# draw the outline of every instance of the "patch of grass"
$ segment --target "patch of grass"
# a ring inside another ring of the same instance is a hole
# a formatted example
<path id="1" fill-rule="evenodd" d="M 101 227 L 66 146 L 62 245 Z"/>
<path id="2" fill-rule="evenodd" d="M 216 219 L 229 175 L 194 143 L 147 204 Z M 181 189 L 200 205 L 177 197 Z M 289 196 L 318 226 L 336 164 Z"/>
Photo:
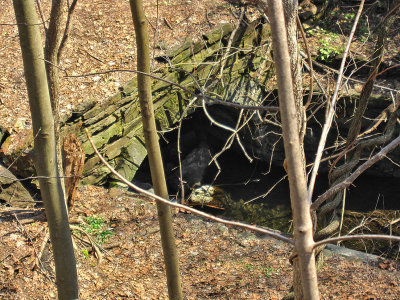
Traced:
<path id="1" fill-rule="evenodd" d="M 333 32 L 328 31 L 318 26 L 317 27 L 307 30 L 307 35 L 317 37 L 319 41 L 319 48 L 317 54 L 317 60 L 325 62 L 329 61 L 337 55 L 343 53 L 343 48 L 344 46 L 340 40 L 340 36 Z"/>
<path id="2" fill-rule="evenodd" d="M 261 265 L 256 266 L 250 263 L 245 263 L 247 264 L 244 264 L 245 269 L 247 269 L 250 273 L 259 274 L 256 276 L 264 276 L 267 278 L 268 278 L 273 274 L 279 274 L 279 273 L 281 270 L 281 268 L 276 269 L 270 266 L 259 266 Z"/>
<path id="3" fill-rule="evenodd" d="M 321 61 L 327 62 L 333 58 L 337 55 L 343 53 L 343 48 L 339 46 L 335 42 L 335 40 L 332 40 L 328 38 L 320 41 L 320 47 L 318 50 L 318 55 L 317 59 Z"/>
<path id="4" fill-rule="evenodd" d="M 112 235 L 113 235 L 113 232 L 108 229 L 106 221 L 101 217 L 99 216 L 95 216 L 97 217 L 86 217 L 85 221 L 87 222 L 84 224 L 80 224 L 80 226 L 84 231 L 93 236 L 97 239 L 98 243 L 101 244 L 107 241 L 108 238 Z"/>

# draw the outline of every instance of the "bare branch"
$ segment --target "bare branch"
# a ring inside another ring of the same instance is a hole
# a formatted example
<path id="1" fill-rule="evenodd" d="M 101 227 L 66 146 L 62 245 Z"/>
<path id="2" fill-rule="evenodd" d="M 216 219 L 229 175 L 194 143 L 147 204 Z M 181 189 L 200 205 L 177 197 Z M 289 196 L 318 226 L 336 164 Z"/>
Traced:
<path id="1" fill-rule="evenodd" d="M 314 73 L 312 64 L 312 60 L 310 51 L 306 36 L 301 23 L 299 16 L 297 14 L 297 20 L 296 18 L 298 28 L 300 31 L 302 38 L 303 39 L 309 63 L 310 80 L 309 87 L 309 93 L 308 98 L 305 105 L 304 104 L 305 109 L 307 109 L 311 102 L 313 94 L 313 77 Z"/>
<path id="2" fill-rule="evenodd" d="M 318 197 L 316 201 L 311 204 L 311 210 L 315 210 L 319 208 L 321 204 L 334 195 L 338 192 L 346 188 L 367 169 L 377 162 L 385 157 L 387 153 L 395 149 L 400 143 L 400 136 L 395 139 L 389 144 L 367 161 L 359 167 L 348 177 L 340 183 L 334 186 L 329 189 L 324 193 Z"/>
<path id="3" fill-rule="evenodd" d="M 400 236 L 378 235 L 380 234 L 363 234 L 361 235 L 353 235 L 347 236 L 347 235 L 339 237 L 330 238 L 316 242 L 312 245 L 314 249 L 319 246 L 330 243 L 334 243 L 344 241 L 360 239 L 366 240 L 365 239 L 386 240 L 396 241 L 400 242 Z"/>
<path id="4" fill-rule="evenodd" d="M 329 67 L 325 65 L 314 60 L 312 60 L 312 64 L 336 74 L 339 75 L 339 71 L 335 69 Z M 390 91 L 396 93 L 400 93 L 400 91 L 392 88 L 380 85 L 374 83 L 374 88 L 377 88 Z M 350 76 L 344 76 L 343 74 L 343 79 L 361 84 L 365 84 L 367 82 L 353 78 L 348 77 Z M 308 57 L 302 52 L 300 52 L 303 58 L 304 57 Z M 323 90 L 320 85 L 318 86 Z"/>
<path id="5" fill-rule="evenodd" d="M 48 27 L 47 29 L 46 25 L 46 22 L 44 18 L 40 3 L 40 1 L 39 0 L 35 0 L 37 7 L 39 13 L 41 18 L 45 33 L 47 34 Z"/>
<path id="6" fill-rule="evenodd" d="M 337 81 L 334 93 L 332 97 L 328 115 L 322 131 L 320 140 L 310 180 L 308 188 L 308 200 L 311 204 L 315 182 L 319 167 L 322 155 L 325 145 L 329 130 L 331 126 L 335 112 L 336 102 L 338 98 L 339 91 L 341 87 L 343 78 L 344 69 L 349 51 L 358 23 L 364 4 L 365 0 L 362 0 L 361 2 L 347 43 L 346 48 L 343 54 L 343 57 L 339 71 L 339 75 Z"/>

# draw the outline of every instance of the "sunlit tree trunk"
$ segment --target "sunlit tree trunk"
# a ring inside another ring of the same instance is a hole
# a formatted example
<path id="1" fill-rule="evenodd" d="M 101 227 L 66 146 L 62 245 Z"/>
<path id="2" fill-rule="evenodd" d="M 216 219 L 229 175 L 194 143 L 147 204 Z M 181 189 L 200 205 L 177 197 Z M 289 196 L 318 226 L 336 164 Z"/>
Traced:
<path id="1" fill-rule="evenodd" d="M 141 109 L 144 135 L 150 166 L 151 175 L 155 193 L 165 199 L 169 199 L 159 144 L 155 122 L 151 90 L 151 78 L 139 72 L 138 77 L 138 86 L 139 98 Z M 172 223 L 171 209 L 167 204 L 157 201 L 157 206 L 161 237 L 167 276 L 169 299 L 183 299 L 179 269 L 179 263 Z M 146 24 L 146 20 L 141 0 L 130 0 L 131 10 L 136 36 L 137 50 L 138 54 L 137 57 L 138 61 L 137 66 L 138 71 L 146 73 L 150 73 L 150 57 L 148 33 Z"/>
<path id="2" fill-rule="evenodd" d="M 76 264 L 70 231 L 66 206 L 57 167 L 57 162 L 54 125 L 47 81 L 41 37 L 39 29 L 40 24 L 36 12 L 33 0 L 13 0 L 14 7 L 19 33 L 27 87 L 32 118 L 34 142 L 34 163 L 39 179 L 40 189 L 46 212 L 55 262 L 57 286 L 59 299 L 78 299 L 78 289 Z"/>
<path id="3" fill-rule="evenodd" d="M 303 144 L 303 140 L 305 133 L 306 126 L 305 121 L 306 117 L 303 102 L 303 89 L 302 80 L 301 59 L 298 44 L 297 34 L 298 32 L 296 18 L 297 20 L 298 8 L 298 0 L 283 0 L 285 20 L 287 30 L 288 48 L 290 57 L 291 77 L 292 75 L 293 88 L 296 110 L 296 117 L 301 145 L 300 149 L 303 163 L 302 168 L 305 175 L 305 164 L 306 166 Z M 293 259 L 293 286 L 295 299 L 304 299 L 302 284 L 302 279 L 299 262 L 297 257 Z"/>
<path id="4" fill-rule="evenodd" d="M 64 21 L 67 8 L 67 0 L 52 0 L 52 6 L 50 16 L 49 26 L 46 33 L 45 48 L 45 65 L 47 74 L 50 97 L 54 121 L 54 125 L 56 138 L 57 154 L 58 159 L 57 163 L 60 174 L 63 174 L 63 169 L 61 152 L 61 143 L 59 133 L 59 72 L 58 65 L 59 63 L 58 54 L 64 30 Z M 61 179 L 62 183 L 65 180 Z M 63 188 L 64 184 L 62 184 Z"/>
<path id="5" fill-rule="evenodd" d="M 267 12 L 271 22 L 271 26 L 273 42 L 275 66 L 277 71 L 278 88 L 285 152 L 287 163 L 294 228 L 295 246 L 298 262 L 294 266 L 294 280 L 301 280 L 302 289 L 300 289 L 300 282 L 294 282 L 295 292 L 295 299 L 319 299 L 318 285 L 313 247 L 314 242 L 313 237 L 313 229 L 307 190 L 307 184 L 304 169 L 304 156 L 299 128 L 301 124 L 298 120 L 298 109 L 295 104 L 296 102 L 294 87 L 291 72 L 291 62 L 289 54 L 288 40 L 285 25 L 282 2 L 273 0 L 268 2 Z M 297 273 L 299 270 L 301 276 Z"/>
<path id="6" fill-rule="evenodd" d="M 298 0 L 285 0 L 280 2 L 280 6 L 284 7 L 284 17 L 283 19 L 285 23 L 284 34 L 286 42 L 286 48 L 288 52 L 289 65 L 290 69 L 286 76 L 292 80 L 290 92 L 294 102 L 293 107 L 295 110 L 295 114 L 290 117 L 295 120 L 298 133 L 299 149 L 297 151 L 301 158 L 301 163 L 297 166 L 301 168 L 303 174 L 300 178 L 304 178 L 304 187 L 301 187 L 302 190 L 306 190 L 305 168 L 305 158 L 303 146 L 303 139 L 305 132 L 306 125 L 305 122 L 305 112 L 303 104 L 302 77 L 302 73 L 300 65 L 300 59 L 297 41 L 297 27 L 296 22 L 298 6 Z M 294 295 L 296 299 L 304 299 L 302 277 L 303 277 L 299 263 L 298 256 L 296 256 L 293 261 L 293 279 Z M 249 2 L 251 2 L 258 5 L 268 17 L 272 17 L 268 15 L 273 12 L 277 1 L 273 0 L 254 0 Z M 275 60 L 277 71 L 279 67 L 280 61 Z M 286 154 L 287 159 L 284 161 L 288 167 L 288 155 Z M 281 99 L 281 89 L 279 93 Z M 275 49 L 273 53 L 277 53 Z"/>

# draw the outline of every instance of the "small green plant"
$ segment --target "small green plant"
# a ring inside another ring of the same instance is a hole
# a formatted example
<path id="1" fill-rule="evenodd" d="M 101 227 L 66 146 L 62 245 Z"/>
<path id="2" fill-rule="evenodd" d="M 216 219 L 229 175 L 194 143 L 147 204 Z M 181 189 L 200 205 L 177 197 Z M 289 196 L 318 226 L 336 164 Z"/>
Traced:
<path id="1" fill-rule="evenodd" d="M 264 269 L 264 273 L 265 277 L 269 278 L 271 274 L 273 271 L 272 267 L 265 267 Z"/>
<path id="2" fill-rule="evenodd" d="M 263 272 L 265 277 L 268 278 L 270 277 L 273 272 L 277 274 L 281 271 L 281 268 L 275 269 L 269 266 L 268 266 L 264 268 Z"/>
<path id="3" fill-rule="evenodd" d="M 251 264 L 245 264 L 245 268 L 249 271 L 252 272 L 254 269 L 253 265 Z"/>
<path id="4" fill-rule="evenodd" d="M 82 224 L 80 225 L 83 229 L 86 232 L 97 238 L 97 239 L 99 243 L 100 244 L 104 243 L 113 233 L 108 229 L 107 230 L 107 225 L 105 221 L 102 217 L 98 216 L 96 217 L 87 217 L 86 220 L 86 224 Z"/>
<path id="5" fill-rule="evenodd" d="M 89 259 L 89 253 L 87 249 L 81 249 L 82 254 L 84 255 L 86 259 Z"/>
<path id="6" fill-rule="evenodd" d="M 336 34 L 325 35 L 325 39 L 321 40 L 320 43 L 321 47 L 318 50 L 318 60 L 323 61 L 328 61 L 337 55 L 343 53 L 343 48 L 338 45 L 337 44 L 337 38 L 338 38 Z"/>

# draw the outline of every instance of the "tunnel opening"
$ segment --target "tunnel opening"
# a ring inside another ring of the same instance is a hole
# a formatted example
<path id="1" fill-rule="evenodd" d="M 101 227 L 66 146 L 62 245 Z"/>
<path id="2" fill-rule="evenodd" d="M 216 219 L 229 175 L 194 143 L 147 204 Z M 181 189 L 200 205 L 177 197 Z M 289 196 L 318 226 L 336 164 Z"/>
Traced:
<path id="1" fill-rule="evenodd" d="M 185 198 L 189 197 L 197 186 L 211 186 L 220 188 L 229 196 L 230 202 L 221 210 L 216 210 L 212 207 L 199 207 L 201 209 L 233 219 L 272 228 L 290 234 L 292 229 L 289 184 L 282 162 L 277 153 L 278 159 L 269 161 L 258 159 L 251 149 L 254 142 L 251 138 L 243 139 L 248 157 L 251 156 L 251 163 L 236 140 L 231 147 L 218 156 L 217 163 L 211 161 L 221 150 L 229 137 L 229 132 L 211 123 L 202 110 L 198 108 L 182 122 L 180 141 L 181 145 L 181 161 L 185 186 Z M 353 213 L 364 213 L 363 218 L 372 211 L 385 212 L 400 210 L 400 186 L 398 178 L 390 177 L 382 177 L 363 174 L 347 189 L 345 205 L 347 222 L 353 222 L 357 219 Z M 178 129 L 161 134 L 160 142 L 169 192 L 171 199 L 179 199 L 180 195 L 179 166 L 177 145 L 178 135 Z M 218 121 L 228 125 L 234 128 L 238 115 L 238 111 L 224 107 L 214 107 L 209 110 L 210 115 Z M 145 159 L 136 174 L 134 180 L 139 183 L 145 183 L 151 186 L 151 181 L 148 160 Z M 320 172 L 318 176 L 314 191 L 314 199 L 320 195 L 329 188 L 328 173 Z M 374 242 L 367 251 L 381 254 L 386 250 L 386 246 L 377 246 Z M 365 250 L 365 243 L 358 245 L 346 244 L 346 246 L 360 250 Z M 240 136 L 251 135 L 251 121 L 249 127 Z M 352 226 L 356 227 L 357 223 L 353 225 L 346 225 L 350 231 Z M 308 158 L 315 153 L 307 153 Z"/>

